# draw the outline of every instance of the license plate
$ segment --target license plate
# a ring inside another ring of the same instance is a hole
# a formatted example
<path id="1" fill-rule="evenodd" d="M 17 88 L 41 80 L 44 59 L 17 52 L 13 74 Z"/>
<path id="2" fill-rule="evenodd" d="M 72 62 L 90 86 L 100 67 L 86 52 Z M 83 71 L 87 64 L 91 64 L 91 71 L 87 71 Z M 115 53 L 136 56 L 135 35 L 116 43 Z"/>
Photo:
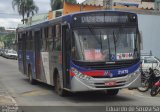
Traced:
<path id="1" fill-rule="evenodd" d="M 116 84 L 116 82 L 114 81 L 110 81 L 112 82 L 107 82 L 106 81 L 105 86 L 115 86 Z"/>

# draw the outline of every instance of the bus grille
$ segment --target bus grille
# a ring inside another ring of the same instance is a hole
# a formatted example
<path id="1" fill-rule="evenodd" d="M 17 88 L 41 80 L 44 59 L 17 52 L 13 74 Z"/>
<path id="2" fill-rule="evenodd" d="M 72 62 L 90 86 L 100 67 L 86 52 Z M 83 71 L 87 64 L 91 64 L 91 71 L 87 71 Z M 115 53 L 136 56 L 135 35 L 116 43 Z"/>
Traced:
<path id="1" fill-rule="evenodd" d="M 116 85 L 112 86 L 106 86 L 105 83 L 94 83 L 94 86 L 97 88 L 107 88 L 120 87 L 125 85 L 126 83 L 126 81 L 120 81 L 116 82 Z"/>

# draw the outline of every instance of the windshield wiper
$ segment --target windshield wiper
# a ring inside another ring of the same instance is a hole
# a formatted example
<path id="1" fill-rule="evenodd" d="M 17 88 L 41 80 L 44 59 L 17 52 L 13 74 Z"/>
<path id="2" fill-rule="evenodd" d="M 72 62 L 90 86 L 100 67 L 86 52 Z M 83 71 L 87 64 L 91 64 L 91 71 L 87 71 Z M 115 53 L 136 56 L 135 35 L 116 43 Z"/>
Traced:
<path id="1" fill-rule="evenodd" d="M 115 53 L 115 55 L 117 51 L 116 50 L 116 37 L 114 31 L 113 32 L 113 37 L 114 41 Z"/>
<path id="2" fill-rule="evenodd" d="M 93 36 L 97 41 L 100 45 L 101 43 L 101 41 L 99 40 L 91 27 L 92 26 L 88 26 L 89 31 L 90 31 Z"/>

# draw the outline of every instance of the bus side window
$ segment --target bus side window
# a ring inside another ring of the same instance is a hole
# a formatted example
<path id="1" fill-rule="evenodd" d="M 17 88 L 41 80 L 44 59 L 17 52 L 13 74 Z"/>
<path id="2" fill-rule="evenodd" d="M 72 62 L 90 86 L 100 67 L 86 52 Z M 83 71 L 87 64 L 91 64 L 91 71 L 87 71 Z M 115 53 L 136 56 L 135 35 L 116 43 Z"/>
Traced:
<path id="1" fill-rule="evenodd" d="M 54 41 L 56 36 L 56 26 L 54 24 L 52 27 L 52 40 L 53 38 L 52 47 L 52 52 L 54 49 L 54 45 L 55 45 Z"/>
<path id="2" fill-rule="evenodd" d="M 40 39 L 41 43 L 41 51 L 44 52 L 46 51 L 46 45 L 45 32 L 43 27 L 41 30 L 41 41 Z"/>
<path id="3" fill-rule="evenodd" d="M 48 45 L 48 33 L 49 35 L 48 31 L 48 27 L 44 28 L 44 35 L 45 47 L 45 51 L 47 52 L 49 50 Z"/>
<path id="4" fill-rule="evenodd" d="M 29 44 L 30 46 L 29 39 L 29 32 L 26 32 L 26 50 L 29 50 Z"/>
<path id="5" fill-rule="evenodd" d="M 26 49 L 26 42 L 25 41 L 26 37 L 26 33 L 24 32 L 22 35 L 21 40 L 22 38 L 22 45 L 21 46 L 23 51 L 27 50 Z"/>
<path id="6" fill-rule="evenodd" d="M 33 44 L 32 31 L 28 31 L 26 34 L 26 49 L 29 50 L 33 50 Z"/>
<path id="7" fill-rule="evenodd" d="M 54 24 L 52 27 L 52 37 L 55 37 L 56 35 L 56 28 Z"/>
<path id="8" fill-rule="evenodd" d="M 30 46 L 30 50 L 33 50 L 33 40 L 32 31 L 30 31 L 29 34 Z"/>
<path id="9" fill-rule="evenodd" d="M 48 51 L 52 51 L 53 49 L 53 44 L 52 31 L 52 26 L 49 26 L 49 28 L 48 33 L 49 37 L 47 41 L 48 43 L 47 42 L 48 47 Z"/>
<path id="10" fill-rule="evenodd" d="M 22 34 L 19 33 L 18 36 L 18 49 L 21 50 L 22 50 Z"/>
<path id="11" fill-rule="evenodd" d="M 57 25 L 56 26 L 56 35 L 54 39 L 54 50 L 61 51 L 61 25 L 59 24 Z"/>

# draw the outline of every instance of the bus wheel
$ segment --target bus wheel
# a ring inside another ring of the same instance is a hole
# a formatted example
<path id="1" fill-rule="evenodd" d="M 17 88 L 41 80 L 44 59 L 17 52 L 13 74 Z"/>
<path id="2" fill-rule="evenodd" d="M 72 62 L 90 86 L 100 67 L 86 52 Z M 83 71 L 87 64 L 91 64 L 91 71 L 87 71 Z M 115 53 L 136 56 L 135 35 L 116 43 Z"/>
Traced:
<path id="1" fill-rule="evenodd" d="M 33 78 L 32 75 L 32 71 L 30 66 L 28 70 L 29 81 L 32 85 L 36 84 L 36 82 Z"/>
<path id="2" fill-rule="evenodd" d="M 57 94 L 61 96 L 65 96 L 66 95 L 66 91 L 61 87 L 60 79 L 59 75 L 56 75 L 55 80 L 55 90 Z"/>
<path id="3" fill-rule="evenodd" d="M 107 90 L 106 89 L 105 94 L 111 96 L 116 96 L 118 94 L 119 90 L 120 89 L 114 89 L 112 90 Z"/>

